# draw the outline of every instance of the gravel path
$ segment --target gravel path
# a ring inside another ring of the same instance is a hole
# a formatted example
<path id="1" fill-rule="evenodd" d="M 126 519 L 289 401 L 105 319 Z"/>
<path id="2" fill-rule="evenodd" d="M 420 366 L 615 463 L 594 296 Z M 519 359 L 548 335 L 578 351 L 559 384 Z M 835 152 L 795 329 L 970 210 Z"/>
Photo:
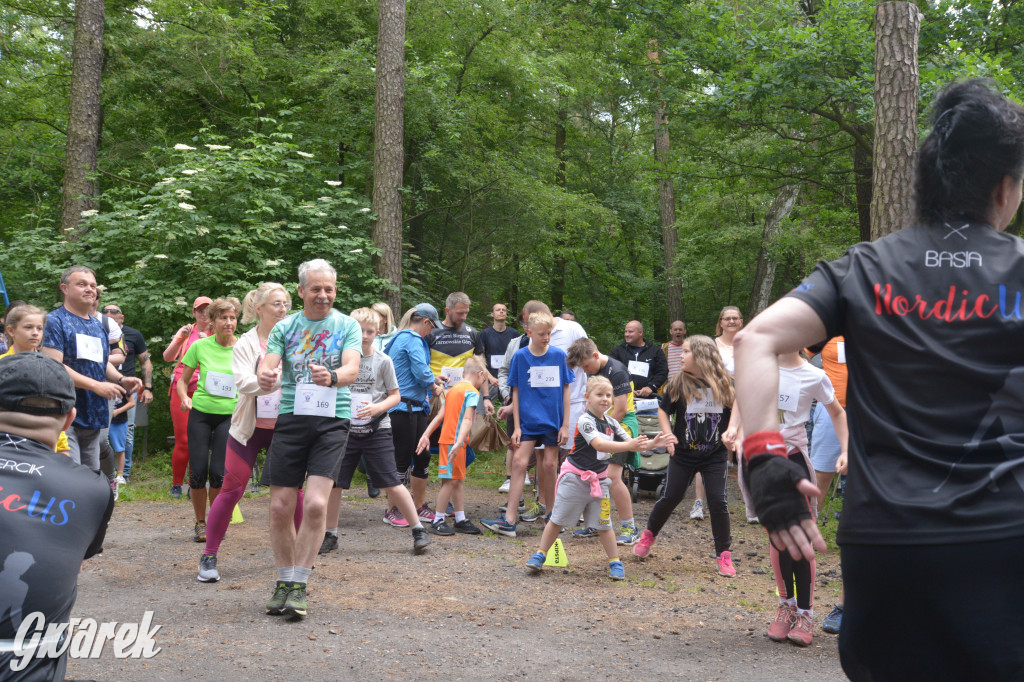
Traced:
<path id="1" fill-rule="evenodd" d="M 435 537 L 427 555 L 412 556 L 410 532 L 388 527 L 380 521 L 385 506 L 356 489 L 343 503 L 339 549 L 319 559 L 311 580 L 309 616 L 298 623 L 264 615 L 263 607 L 276 577 L 267 535 L 268 495 L 242 501 L 245 524 L 231 525 L 218 557 L 222 582 L 204 585 L 194 580 L 202 546 L 191 542 L 191 512 L 189 502 L 128 502 L 116 508 L 103 554 L 83 565 L 74 615 L 104 621 L 139 621 L 146 610 L 154 611 L 154 622 L 163 626 L 155 638 L 162 651 L 151 660 L 116 660 L 109 646 L 100 659 L 69 661 L 70 678 L 106 680 L 257 679 L 436 679 L 509 680 L 541 675 L 554 679 L 733 680 L 842 680 L 835 637 L 816 629 L 814 645 L 805 649 L 769 641 L 764 634 L 776 604 L 763 529 L 743 523 L 741 501 L 730 499 L 738 577 L 727 580 L 715 572 L 709 521 L 689 521 L 682 505 L 661 534 L 650 559 L 640 562 L 624 547 L 627 581 L 615 583 L 607 579 L 607 564 L 597 540 L 564 539 L 570 566 L 531 577 L 523 564 L 538 542 L 541 524 L 521 524 L 518 540 L 491 535 Z M 837 552 L 822 556 L 818 562 L 817 621 L 826 615 L 839 590 Z M 466 506 L 472 520 L 493 515 L 501 494 L 469 485 Z M 644 496 L 635 506 L 636 517 L 646 519 L 654 500 Z"/>

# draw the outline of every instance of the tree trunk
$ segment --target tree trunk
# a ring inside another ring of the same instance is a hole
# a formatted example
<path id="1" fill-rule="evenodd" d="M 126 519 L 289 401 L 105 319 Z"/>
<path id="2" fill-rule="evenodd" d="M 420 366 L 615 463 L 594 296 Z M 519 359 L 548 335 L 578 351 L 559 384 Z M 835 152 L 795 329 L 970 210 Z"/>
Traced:
<path id="1" fill-rule="evenodd" d="M 565 253 L 568 243 L 564 232 L 565 222 L 560 220 L 555 223 L 556 239 L 558 246 L 555 254 L 551 282 L 551 308 L 553 313 L 557 314 L 563 309 L 566 278 L 567 261 Z M 555 185 L 564 190 L 566 186 L 566 165 L 564 154 L 566 139 L 566 130 L 567 112 L 564 108 L 557 112 L 555 128 L 555 155 L 557 163 L 555 177 Z"/>
<path id="2" fill-rule="evenodd" d="M 654 122 L 654 152 L 658 178 L 659 212 L 667 288 L 668 324 L 678 319 L 685 322 L 685 311 L 681 278 L 676 260 L 678 251 L 678 233 L 675 225 L 676 219 L 674 185 L 667 167 L 670 147 L 670 136 L 665 101 L 659 100 L 656 108 Z M 659 64 L 659 54 L 656 50 L 657 41 L 652 39 L 647 57 L 655 67 Z M 660 69 L 653 68 L 654 78 L 659 85 L 655 90 L 660 92 L 660 84 L 663 79 Z"/>
<path id="3" fill-rule="evenodd" d="M 89 176 L 96 172 L 100 129 L 101 103 L 101 87 L 103 63 L 103 41 L 105 10 L 104 0 L 77 0 L 76 5 L 73 50 L 73 67 L 65 157 L 65 169 L 62 197 L 61 231 L 66 239 L 73 240 L 77 238 L 82 212 L 93 208 L 96 189 Z"/>
<path id="4" fill-rule="evenodd" d="M 877 7 L 875 17 L 875 132 L 873 148 L 873 187 L 871 205 L 871 238 L 877 239 L 904 227 L 912 217 L 914 163 L 917 145 L 918 92 L 919 85 L 917 55 L 918 37 L 921 19 L 917 5 L 907 2 L 885 2 Z"/>
<path id="5" fill-rule="evenodd" d="M 762 243 L 758 258 L 755 276 L 747 308 L 748 320 L 752 318 L 764 310 L 771 302 L 776 270 L 776 262 L 772 250 L 772 245 L 781 230 L 782 223 L 793 210 L 799 193 L 799 185 L 786 185 L 779 192 L 765 217 Z"/>
<path id="6" fill-rule="evenodd" d="M 404 82 L 404 49 L 406 29 L 406 14 L 405 0 L 379 0 L 379 20 L 376 78 L 374 146 L 373 210 L 377 216 L 372 235 L 373 243 L 380 253 L 374 260 L 377 276 L 390 282 L 382 293 L 382 298 L 389 304 L 396 316 L 401 316 L 402 258 L 402 204 L 401 189 L 403 180 Z"/>
<path id="7" fill-rule="evenodd" d="M 867 150 L 859 144 L 855 144 L 853 164 L 854 172 L 860 241 L 871 241 L 872 171 L 871 158 Z"/>

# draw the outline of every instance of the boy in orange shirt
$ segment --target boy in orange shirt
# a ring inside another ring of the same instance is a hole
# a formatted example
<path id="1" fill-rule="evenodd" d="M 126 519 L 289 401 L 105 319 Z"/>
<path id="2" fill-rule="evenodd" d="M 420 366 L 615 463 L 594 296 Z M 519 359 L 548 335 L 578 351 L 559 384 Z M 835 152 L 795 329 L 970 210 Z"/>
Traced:
<path id="1" fill-rule="evenodd" d="M 478 405 L 481 400 L 481 389 L 488 376 L 483 361 L 476 357 L 470 357 L 463 368 L 463 379 L 448 391 L 444 399 L 444 407 L 430 423 L 418 444 L 417 455 L 430 447 L 430 435 L 443 422 L 439 443 L 439 460 L 438 477 L 443 481 L 438 497 L 435 518 L 429 528 L 430 532 L 443 536 L 450 536 L 457 532 L 476 535 L 481 533 L 480 529 L 470 522 L 465 514 L 463 484 L 466 468 L 466 448 Z M 446 523 L 446 511 L 450 499 L 453 505 L 455 521 L 454 528 Z"/>

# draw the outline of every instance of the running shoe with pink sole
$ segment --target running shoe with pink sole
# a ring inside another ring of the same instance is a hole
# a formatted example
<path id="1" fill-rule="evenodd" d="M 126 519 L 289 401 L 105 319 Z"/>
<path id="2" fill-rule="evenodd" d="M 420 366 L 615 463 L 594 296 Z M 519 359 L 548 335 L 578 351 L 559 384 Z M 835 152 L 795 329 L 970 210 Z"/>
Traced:
<path id="1" fill-rule="evenodd" d="M 640 538 L 633 547 L 633 551 L 634 555 L 640 558 L 646 558 L 650 553 L 651 547 L 656 540 L 656 536 L 648 529 L 645 528 Z"/>
<path id="2" fill-rule="evenodd" d="M 811 645 L 813 641 L 813 617 L 808 613 L 803 613 L 796 611 L 794 619 L 793 625 L 786 638 L 791 642 L 799 646 L 803 647 Z"/>
<path id="3" fill-rule="evenodd" d="M 785 641 L 793 627 L 796 615 L 796 608 L 787 604 L 782 602 L 778 607 L 775 617 L 768 629 L 767 636 L 774 641 L 780 642 Z"/>
<path id="4" fill-rule="evenodd" d="M 388 509 L 383 518 L 383 521 L 388 524 L 395 527 L 404 528 L 408 527 L 409 523 L 408 522 L 397 508 L 398 507 L 393 507 Z"/>
<path id="5" fill-rule="evenodd" d="M 716 559 L 719 574 L 723 576 L 730 577 L 736 576 L 736 572 L 731 559 L 731 552 L 727 550 L 721 553 Z"/>

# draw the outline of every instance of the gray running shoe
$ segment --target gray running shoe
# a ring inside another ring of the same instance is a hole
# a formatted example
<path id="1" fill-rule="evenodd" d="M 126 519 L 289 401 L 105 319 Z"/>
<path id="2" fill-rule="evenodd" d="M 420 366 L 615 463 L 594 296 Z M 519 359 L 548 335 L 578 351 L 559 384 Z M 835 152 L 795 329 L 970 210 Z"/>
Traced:
<path id="1" fill-rule="evenodd" d="M 217 567 L 217 556 L 213 554 L 202 554 L 199 564 L 199 571 L 196 579 L 201 582 L 216 582 L 220 580 L 220 576 Z"/>

